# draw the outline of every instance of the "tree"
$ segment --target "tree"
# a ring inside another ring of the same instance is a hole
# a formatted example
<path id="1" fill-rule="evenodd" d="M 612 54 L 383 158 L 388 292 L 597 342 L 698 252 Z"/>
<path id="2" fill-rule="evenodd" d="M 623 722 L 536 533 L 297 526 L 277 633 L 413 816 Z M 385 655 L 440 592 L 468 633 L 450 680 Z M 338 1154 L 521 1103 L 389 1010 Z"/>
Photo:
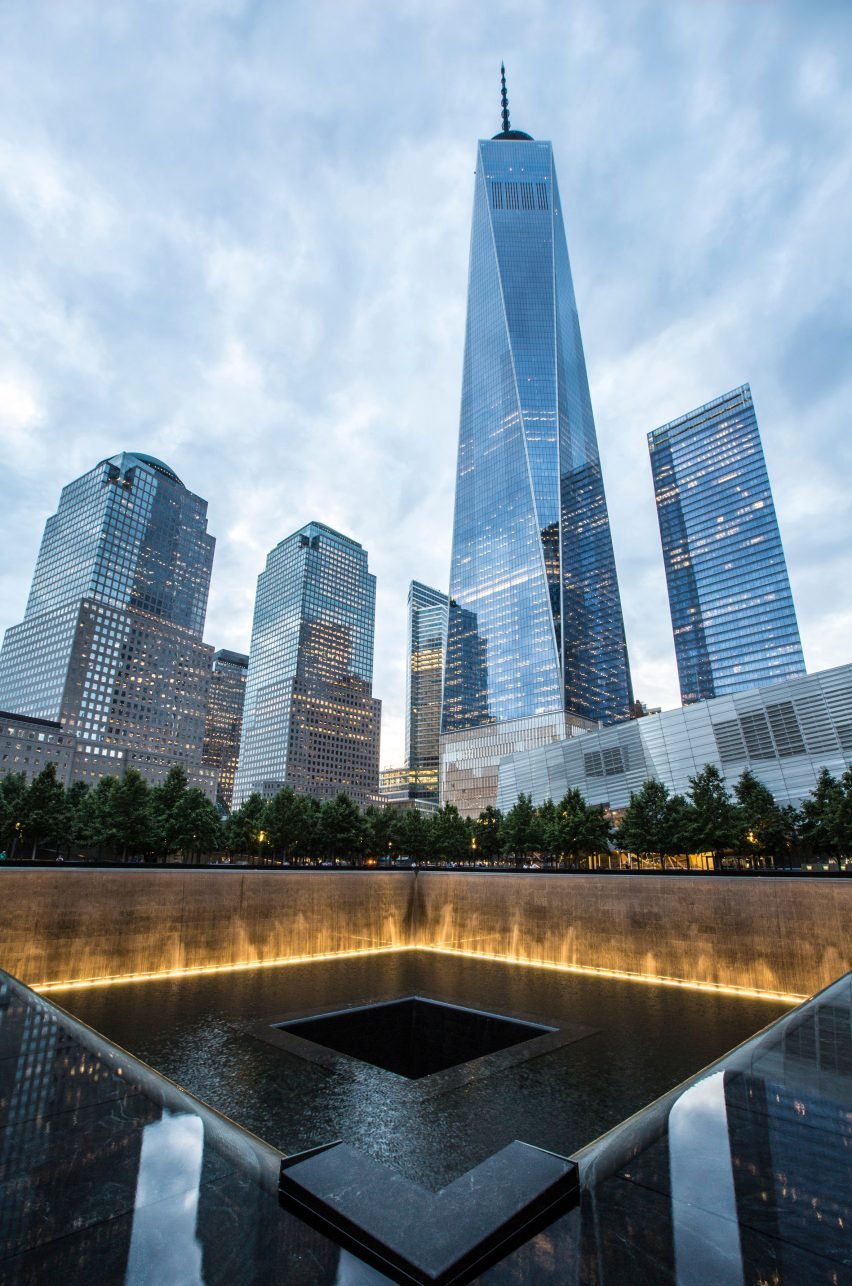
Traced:
<path id="1" fill-rule="evenodd" d="M 843 788 L 837 780 L 827 769 L 823 768 L 809 797 L 802 802 L 800 809 L 801 824 L 800 831 L 803 847 L 808 855 L 831 857 L 837 854 L 835 819 L 844 793 Z"/>
<path id="2" fill-rule="evenodd" d="M 430 854 L 431 838 L 430 820 L 415 808 L 403 810 L 399 819 L 397 834 L 397 844 L 400 852 L 419 864 Z"/>
<path id="3" fill-rule="evenodd" d="M 770 857 L 784 865 L 789 857 L 791 836 L 789 830 L 789 819 L 785 817 L 768 788 L 756 778 L 750 770 L 745 769 L 734 787 L 734 794 L 740 810 L 743 844 L 748 853 L 764 859 Z"/>
<path id="4" fill-rule="evenodd" d="M 31 858 L 35 860 L 38 848 L 49 841 L 57 841 L 64 837 L 68 828 L 68 817 L 65 804 L 65 793 L 63 785 L 57 780 L 55 764 L 49 762 L 32 782 L 23 800 L 23 831 L 28 843 L 32 845 Z"/>
<path id="5" fill-rule="evenodd" d="M 719 868 L 723 851 L 741 846 L 742 825 L 738 810 L 730 797 L 724 779 L 715 765 L 709 764 L 691 779 L 689 795 L 692 805 L 689 821 L 690 836 L 694 852 L 711 852 L 714 868 Z"/>
<path id="6" fill-rule="evenodd" d="M 476 858 L 485 861 L 492 861 L 501 856 L 504 850 L 503 835 L 503 817 L 501 811 L 493 806 L 488 806 L 473 823 L 473 838 L 475 842 L 475 852 Z"/>
<path id="7" fill-rule="evenodd" d="M 504 837 L 506 851 L 512 853 L 521 858 L 543 847 L 543 838 L 538 818 L 532 804 L 532 797 L 528 794 L 521 793 L 512 808 L 506 815 L 504 821 Z"/>
<path id="8" fill-rule="evenodd" d="M 551 826 L 550 843 L 553 850 L 561 860 L 568 859 L 575 864 L 581 859 L 587 859 L 591 854 L 607 851 L 612 831 L 612 824 L 605 815 L 603 806 L 589 806 L 577 788 L 568 790 L 555 809 Z"/>
<path id="9" fill-rule="evenodd" d="M 617 832 L 617 843 L 624 850 L 642 857 L 655 856 L 673 856 L 689 848 L 688 831 L 691 810 L 682 796 L 671 796 L 665 784 L 655 779 L 648 779 L 637 792 L 631 792 L 629 803 Z"/>
<path id="10" fill-rule="evenodd" d="M 112 796 L 118 785 L 118 780 L 114 777 L 105 777 L 100 779 L 92 790 L 79 802 L 76 821 L 76 832 L 80 843 L 96 849 L 101 854 L 106 850 L 110 856 L 114 856 L 118 838 L 116 827 L 116 813 L 112 806 Z"/>
<path id="11" fill-rule="evenodd" d="M 68 832 L 66 840 L 66 844 L 69 855 L 87 843 L 86 831 L 90 785 L 84 781 L 74 781 L 66 792 L 66 804 L 68 812 Z"/>
<path id="12" fill-rule="evenodd" d="M 431 846 L 434 853 L 445 860 L 456 862 L 470 862 L 472 853 L 472 829 L 467 819 L 462 817 L 455 805 L 447 804 L 431 819 Z"/>
<path id="13" fill-rule="evenodd" d="M 215 806 L 199 788 L 186 789 L 179 798 L 171 813 L 173 838 L 177 847 L 194 861 L 204 852 L 209 852 L 219 846 L 221 835 L 221 823 Z"/>
<path id="14" fill-rule="evenodd" d="M 173 765 L 160 785 L 152 788 L 150 802 L 152 833 L 152 843 L 164 857 L 180 847 L 175 828 L 176 811 L 188 784 L 185 769 L 179 765 Z"/>
<path id="15" fill-rule="evenodd" d="M 291 857 L 309 850 L 314 837 L 314 821 L 312 803 L 307 796 L 298 794 L 288 785 L 281 790 L 267 803 L 265 817 L 265 830 L 274 855 Z"/>
<path id="16" fill-rule="evenodd" d="M 381 808 L 371 805 L 365 810 L 364 819 L 366 836 L 365 841 L 365 850 L 368 856 L 379 858 L 387 858 L 391 852 L 398 848 L 399 824 L 400 815 L 395 808 L 387 807 Z"/>
<path id="17" fill-rule="evenodd" d="M 357 804 L 344 792 L 340 792 L 333 799 L 323 803 L 320 817 L 319 836 L 321 848 L 324 856 L 336 861 L 342 859 L 356 860 L 361 857 L 367 833 L 366 825 L 362 814 Z"/>
<path id="18" fill-rule="evenodd" d="M 146 851 L 153 846 L 153 833 L 149 785 L 135 768 L 129 768 L 110 793 L 109 806 L 112 812 L 112 828 L 121 851 L 122 860 L 126 860 L 128 852 L 135 853 Z"/>
<path id="19" fill-rule="evenodd" d="M 20 843 L 24 823 L 27 789 L 26 776 L 22 773 L 11 773 L 0 779 L 0 843 L 10 859 L 14 859 Z"/>
<path id="20" fill-rule="evenodd" d="M 256 792 L 250 795 L 236 811 L 232 812 L 225 825 L 225 843 L 229 852 L 250 855 L 257 854 L 260 834 L 265 830 L 266 816 L 266 807 L 261 795 Z"/>
<path id="21" fill-rule="evenodd" d="M 831 817 L 832 838 L 838 854 L 848 856 L 852 851 L 852 768 L 847 768 L 840 780 L 837 794 L 834 801 Z"/>

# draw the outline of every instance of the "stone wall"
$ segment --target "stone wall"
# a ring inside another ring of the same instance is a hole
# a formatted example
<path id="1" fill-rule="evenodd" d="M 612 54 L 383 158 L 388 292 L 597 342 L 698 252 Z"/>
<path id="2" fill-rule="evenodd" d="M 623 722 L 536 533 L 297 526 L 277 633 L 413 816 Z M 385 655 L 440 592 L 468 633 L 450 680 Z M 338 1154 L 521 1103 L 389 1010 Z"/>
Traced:
<path id="1" fill-rule="evenodd" d="M 810 995 L 852 967 L 852 881 L 765 877 L 585 875 L 522 875 L 423 873 L 418 878 L 414 919 L 418 944 L 474 953 L 800 995 Z"/>
<path id="2" fill-rule="evenodd" d="M 0 872 L 0 966 L 30 985 L 62 981 L 206 967 L 404 945 L 410 942 L 411 874 L 400 873 L 149 870 L 8 870 Z"/>
<path id="3" fill-rule="evenodd" d="M 33 985 L 409 946 L 416 946 L 797 995 L 810 995 L 852 967 L 852 881 L 780 878 L 446 873 L 271 872 L 244 870 L 8 870 L 0 871 L 0 967 Z"/>

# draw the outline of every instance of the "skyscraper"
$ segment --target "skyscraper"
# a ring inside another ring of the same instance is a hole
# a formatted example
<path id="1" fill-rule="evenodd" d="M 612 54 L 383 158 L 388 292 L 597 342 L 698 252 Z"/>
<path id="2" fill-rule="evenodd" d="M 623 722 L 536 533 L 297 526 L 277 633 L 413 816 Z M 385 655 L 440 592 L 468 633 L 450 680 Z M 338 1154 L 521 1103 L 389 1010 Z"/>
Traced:
<path id="1" fill-rule="evenodd" d="M 479 145 L 475 184 L 451 573 L 449 623 L 442 724 L 442 798 L 474 812 L 495 798 L 499 755 L 569 735 L 572 731 L 627 717 L 632 698 L 624 630 L 607 509 L 551 144 L 511 129 L 503 77 L 503 131 Z"/>
<path id="2" fill-rule="evenodd" d="M 258 578 L 239 759 L 233 801 L 237 807 L 254 791 L 268 798 L 285 785 L 321 799 L 345 791 L 362 804 L 378 794 L 380 718 L 381 703 L 372 697 L 375 596 L 375 578 L 368 570 L 367 552 L 356 541 L 314 521 L 279 543 L 268 555 L 265 569 Z"/>
<path id="3" fill-rule="evenodd" d="M 446 644 L 449 599 L 446 594 L 413 580 L 408 590 L 408 648 L 406 682 L 406 761 L 410 790 L 422 797 L 437 800 L 438 792 L 439 744 L 444 659 Z"/>
<path id="4" fill-rule="evenodd" d="M 750 389 L 747 383 L 657 429 L 648 435 L 682 700 L 684 704 L 759 687 L 805 674 L 805 665 L 782 545 Z"/>
<path id="5" fill-rule="evenodd" d="M 217 774 L 217 801 L 229 810 L 232 804 L 234 781 L 239 753 L 248 663 L 248 655 L 220 649 L 213 656 L 206 716 L 203 757 L 204 763 L 215 769 Z"/>
<path id="6" fill-rule="evenodd" d="M 173 764 L 184 765 L 191 783 L 213 794 L 214 774 L 201 763 L 211 650 L 202 640 L 215 540 L 207 532 L 206 501 L 191 493 L 167 465 L 147 454 L 125 452 L 104 460 L 62 490 L 58 511 L 47 521 L 23 621 L 7 631 L 0 654 L 0 707 L 16 713 L 57 721 L 77 738 L 74 777 L 93 780 L 134 766 L 151 782 L 159 781 Z"/>

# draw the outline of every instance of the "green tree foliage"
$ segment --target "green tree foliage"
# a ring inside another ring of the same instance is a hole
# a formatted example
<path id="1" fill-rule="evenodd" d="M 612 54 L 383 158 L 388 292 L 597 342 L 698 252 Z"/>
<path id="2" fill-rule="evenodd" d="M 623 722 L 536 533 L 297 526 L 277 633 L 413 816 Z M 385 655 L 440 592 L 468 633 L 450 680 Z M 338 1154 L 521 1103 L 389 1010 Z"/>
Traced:
<path id="1" fill-rule="evenodd" d="M 790 815 L 779 807 L 770 791 L 747 768 L 734 786 L 734 794 L 739 808 L 743 850 L 748 854 L 763 860 L 771 858 L 781 865 L 787 865 L 795 842 L 795 823 L 792 828 Z"/>
<path id="2" fill-rule="evenodd" d="M 848 768 L 842 776 L 832 810 L 832 836 L 835 847 L 838 853 L 845 856 L 852 855 L 852 768 Z"/>
<path id="3" fill-rule="evenodd" d="M 551 818 L 544 821 L 549 833 L 547 837 L 549 849 L 562 861 L 567 861 L 575 865 L 592 855 L 608 851 L 609 843 L 612 833 L 612 824 L 605 815 L 603 807 L 588 805 L 579 789 L 571 789 L 555 807 Z"/>
<path id="4" fill-rule="evenodd" d="M 164 857 L 180 849 L 180 838 L 177 833 L 176 822 L 178 815 L 178 807 L 188 785 L 186 772 L 181 765 L 173 765 L 163 782 L 151 790 L 150 805 L 152 832 L 152 846 Z"/>
<path id="5" fill-rule="evenodd" d="M 473 838 L 475 842 L 475 856 L 477 860 L 493 861 L 501 856 L 504 851 L 503 816 L 499 809 L 490 806 L 482 812 L 473 824 Z"/>
<path id="6" fill-rule="evenodd" d="M 123 860 L 132 855 L 139 855 L 147 851 L 152 842 L 152 818 L 149 786 L 136 769 L 130 768 L 116 783 L 108 798 L 108 804 L 112 814 L 111 830 Z"/>
<path id="7" fill-rule="evenodd" d="M 823 769 L 809 798 L 803 801 L 800 811 L 800 832 L 803 850 L 808 856 L 827 857 L 836 856 L 838 851 L 836 822 L 843 799 L 844 791 L 840 783 L 827 769 Z"/>
<path id="8" fill-rule="evenodd" d="M 430 826 L 431 854 L 444 860 L 460 863 L 470 862 L 474 851 L 472 847 L 473 829 L 467 819 L 462 817 L 455 805 L 447 804 L 432 818 Z"/>
<path id="9" fill-rule="evenodd" d="M 399 852 L 418 863 L 424 861 L 432 852 L 430 820 L 415 808 L 403 810 L 398 820 L 397 841 Z"/>
<path id="10" fill-rule="evenodd" d="M 219 847 L 222 839 L 219 815 L 214 805 L 200 789 L 192 787 L 185 790 L 178 798 L 172 809 L 170 822 L 173 841 L 186 858 L 196 862 L 201 853 L 208 852 Z"/>
<path id="11" fill-rule="evenodd" d="M 689 836 L 693 852 L 711 852 L 715 868 L 719 868 L 723 851 L 740 848 L 743 832 L 740 814 L 727 789 L 724 779 L 715 765 L 709 764 L 690 780 L 689 798 L 692 806 L 689 817 Z"/>
<path id="12" fill-rule="evenodd" d="M 512 809 L 506 814 L 503 825 L 505 852 L 512 853 L 517 857 L 523 858 L 544 848 L 545 842 L 539 817 L 532 803 L 532 795 L 521 793 Z"/>
<path id="13" fill-rule="evenodd" d="M 225 843 L 229 853 L 249 856 L 257 854 L 260 843 L 260 836 L 266 825 L 266 806 L 261 795 L 253 792 L 243 803 L 240 808 L 231 813 L 225 826 Z"/>
<path id="14" fill-rule="evenodd" d="M 31 857 L 34 861 L 41 845 L 64 843 L 69 829 L 69 820 L 64 787 L 57 779 L 55 764 L 49 763 L 32 782 L 23 800 L 23 834 L 28 845 L 31 845 Z"/>
<path id="15" fill-rule="evenodd" d="M 691 820 L 691 810 L 682 796 L 671 796 L 665 784 L 651 778 L 643 784 L 639 791 L 631 793 L 630 801 L 617 832 L 617 844 L 624 850 L 642 857 L 655 856 L 671 856 L 682 853 L 689 848 L 689 828 Z"/>
<path id="16" fill-rule="evenodd" d="M 381 808 L 371 805 L 365 810 L 364 817 L 366 834 L 364 851 L 368 856 L 378 859 L 386 858 L 399 849 L 399 813 L 394 808 Z"/>
<path id="17" fill-rule="evenodd" d="M 265 813 L 265 831 L 274 856 L 290 859 L 309 851 L 314 839 L 315 824 L 314 811 L 307 796 L 298 794 L 290 787 L 284 787 L 267 803 Z"/>
<path id="18" fill-rule="evenodd" d="M 0 780 L 0 844 L 9 859 L 13 860 L 19 855 L 25 816 L 25 803 L 28 791 L 25 774 L 10 773 Z"/>
<path id="19" fill-rule="evenodd" d="M 362 856 L 367 836 L 367 826 L 359 806 L 344 792 L 340 792 L 331 800 L 325 802 L 322 807 L 319 825 L 319 842 L 322 855 L 327 859 L 357 861 Z"/>

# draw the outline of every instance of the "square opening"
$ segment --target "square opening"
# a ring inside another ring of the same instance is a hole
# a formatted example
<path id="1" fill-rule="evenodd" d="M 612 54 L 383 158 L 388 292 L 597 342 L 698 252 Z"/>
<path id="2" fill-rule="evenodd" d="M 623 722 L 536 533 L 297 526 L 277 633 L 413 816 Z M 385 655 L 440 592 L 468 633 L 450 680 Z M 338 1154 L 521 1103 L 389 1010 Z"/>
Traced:
<path id="1" fill-rule="evenodd" d="M 278 1024 L 278 1029 L 412 1080 L 419 1079 L 508 1048 L 551 1032 L 553 1028 L 418 997 L 406 997 L 399 1000 L 354 1008 Z"/>

